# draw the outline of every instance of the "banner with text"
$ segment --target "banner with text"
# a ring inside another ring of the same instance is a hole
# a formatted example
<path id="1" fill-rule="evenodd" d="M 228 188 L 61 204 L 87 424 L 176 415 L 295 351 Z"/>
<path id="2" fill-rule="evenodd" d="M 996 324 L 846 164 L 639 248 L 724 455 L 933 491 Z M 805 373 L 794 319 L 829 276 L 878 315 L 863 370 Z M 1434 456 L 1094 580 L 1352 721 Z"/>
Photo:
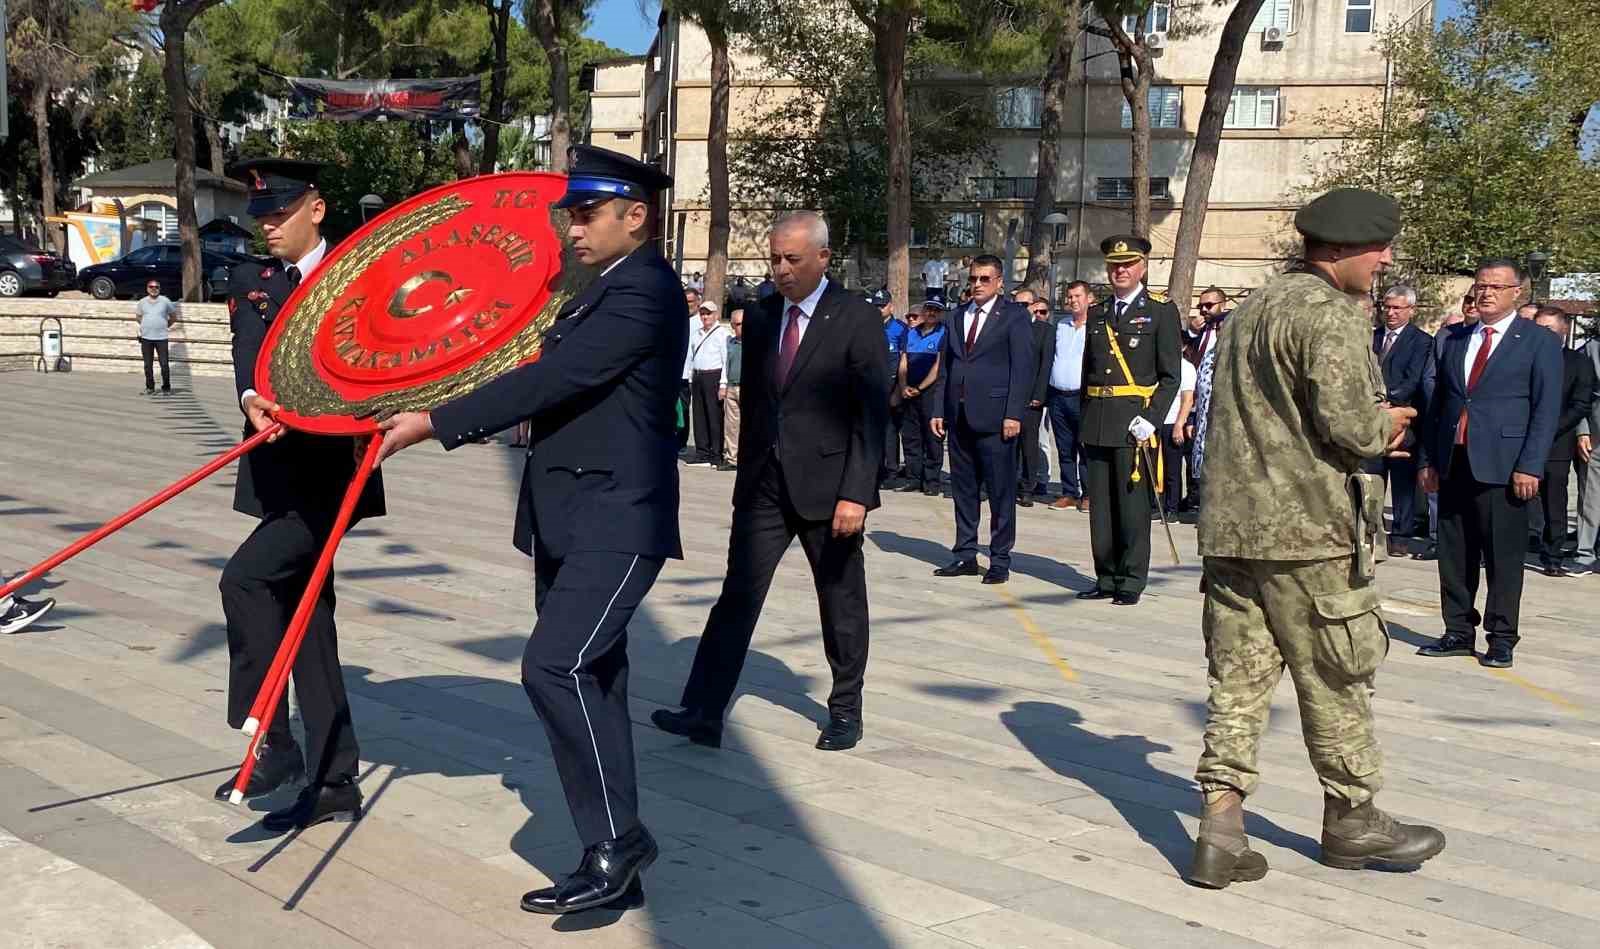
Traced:
<path id="1" fill-rule="evenodd" d="M 286 76 L 292 91 L 289 116 L 298 119 L 367 120 L 476 120 L 479 115 L 480 78 L 474 77 L 402 80 L 329 80 Z"/>

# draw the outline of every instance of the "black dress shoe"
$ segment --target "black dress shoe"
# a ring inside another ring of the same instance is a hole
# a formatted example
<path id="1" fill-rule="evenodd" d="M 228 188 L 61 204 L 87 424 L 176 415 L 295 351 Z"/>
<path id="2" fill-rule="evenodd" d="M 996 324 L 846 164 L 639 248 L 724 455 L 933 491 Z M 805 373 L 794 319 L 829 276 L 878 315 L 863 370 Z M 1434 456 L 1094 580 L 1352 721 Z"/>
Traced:
<path id="1" fill-rule="evenodd" d="M 600 842 L 586 849 L 578 869 L 556 886 L 531 891 L 523 896 L 520 905 L 524 911 L 548 915 L 572 913 L 604 906 L 620 909 L 635 908 L 643 904 L 643 889 L 638 885 L 640 876 L 657 858 L 660 849 L 642 825 L 617 838 Z"/>
<path id="2" fill-rule="evenodd" d="M 829 721 L 820 734 L 815 746 L 818 750 L 831 751 L 842 751 L 856 746 L 864 733 L 861 718 L 831 713 Z"/>
<path id="3" fill-rule="evenodd" d="M 1027 494 L 1019 493 L 1015 502 L 1018 507 L 1031 507 L 1034 505 L 1034 501 Z"/>
<path id="4" fill-rule="evenodd" d="M 280 833 L 292 830 L 301 830 L 327 821 L 348 822 L 359 820 L 361 816 L 362 795 L 354 781 L 348 778 L 339 783 L 305 786 L 292 805 L 269 813 L 262 819 L 262 827 L 269 831 Z"/>
<path id="5" fill-rule="evenodd" d="M 1138 604 L 1140 602 L 1142 594 L 1137 592 L 1119 592 L 1114 595 L 1112 599 L 1113 605 L 1118 606 L 1130 606 Z"/>
<path id="6" fill-rule="evenodd" d="M 1009 570 L 1000 569 L 992 566 L 983 574 L 982 584 L 1001 584 L 1006 583 L 1009 579 Z"/>
<path id="7" fill-rule="evenodd" d="M 246 799 L 267 795 L 285 785 L 303 779 L 305 774 L 301 750 L 292 739 L 285 743 L 270 743 L 264 740 L 259 747 L 260 755 L 253 770 L 244 795 Z M 238 777 L 236 773 L 215 790 L 216 800 L 228 800 L 235 786 Z"/>
<path id="8" fill-rule="evenodd" d="M 935 483 L 925 483 L 922 489 L 924 496 L 937 497 L 941 495 L 941 488 L 939 484 Z"/>
<path id="9" fill-rule="evenodd" d="M 1076 598 L 1080 600 L 1093 600 L 1112 599 L 1117 595 L 1111 591 L 1104 590 L 1097 587 L 1089 590 L 1081 591 L 1076 594 Z"/>
<path id="10" fill-rule="evenodd" d="M 694 743 L 716 748 L 721 748 L 723 728 L 723 721 L 694 709 L 686 708 L 680 711 L 659 709 L 651 713 L 651 720 L 660 730 L 685 737 Z"/>
<path id="11" fill-rule="evenodd" d="M 1480 665 L 1491 668 L 1510 668 L 1513 664 L 1513 645 L 1501 639 L 1492 638 L 1488 643 L 1485 653 L 1479 659 Z"/>
<path id="12" fill-rule="evenodd" d="M 1473 655 L 1474 639 L 1458 633 L 1446 633 L 1437 642 L 1421 646 L 1416 654 L 1427 657 L 1465 657 Z"/>
<path id="13" fill-rule="evenodd" d="M 979 568 L 977 561 L 973 560 L 955 560 L 943 567 L 937 568 L 933 571 L 933 575 L 939 577 L 979 576 L 982 572 Z"/>
<path id="14" fill-rule="evenodd" d="M 921 491 L 922 487 L 920 483 L 914 480 L 908 480 L 896 486 L 894 490 L 900 493 L 915 493 Z"/>

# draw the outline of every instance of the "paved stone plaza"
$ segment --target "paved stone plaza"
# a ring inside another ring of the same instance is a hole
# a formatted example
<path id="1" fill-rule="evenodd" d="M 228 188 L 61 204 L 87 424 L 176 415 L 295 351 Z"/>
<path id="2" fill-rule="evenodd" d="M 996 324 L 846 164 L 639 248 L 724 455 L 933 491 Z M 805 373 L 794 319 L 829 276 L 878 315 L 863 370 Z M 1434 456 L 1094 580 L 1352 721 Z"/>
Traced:
<path id="1" fill-rule="evenodd" d="M 1343 873 L 1315 863 L 1322 801 L 1298 734 L 1292 686 L 1280 688 L 1249 829 L 1274 869 L 1264 881 L 1210 893 L 1181 883 L 1199 799 L 1192 782 L 1206 695 L 1193 526 L 1176 528 L 1184 566 L 1172 568 L 1158 533 L 1151 591 L 1137 610 L 1074 601 L 1089 568 L 1086 516 L 1022 509 L 1012 583 L 933 579 L 953 533 L 949 500 L 894 493 L 868 520 L 867 560 L 874 630 L 862 745 L 841 755 L 811 749 L 828 684 L 809 575 L 797 548 L 780 568 L 721 752 L 687 745 L 648 726 L 649 711 L 675 702 L 724 569 L 732 475 L 694 467 L 682 476 L 685 561 L 669 563 L 630 632 L 643 816 L 663 844 L 641 911 L 554 920 L 518 911 L 519 895 L 574 867 L 579 851 L 541 731 L 517 680 L 531 617 L 531 566 L 509 544 L 520 453 L 500 445 L 413 449 L 385 468 L 390 516 L 361 525 L 339 557 L 341 650 L 362 746 L 367 819 L 271 840 L 258 832 L 259 813 L 285 797 L 232 808 L 209 793 L 238 763 L 245 741 L 223 722 L 226 652 L 217 574 L 252 522 L 230 511 L 232 472 L 224 472 L 58 570 L 36 589 L 59 599 L 55 612 L 26 633 L 0 638 L 0 937 L 5 946 L 432 947 L 554 946 L 683 949 L 1128 947 L 1593 946 L 1600 928 L 1600 676 L 1595 675 L 1599 581 L 1528 577 L 1516 669 L 1494 673 L 1469 660 L 1421 660 L 1414 647 L 1439 632 L 1434 564 L 1391 561 L 1381 573 L 1394 642 L 1376 700 L 1389 784 L 1380 801 L 1400 816 L 1439 824 L 1450 846 L 1418 874 Z M 241 418 L 226 380 L 186 380 L 171 399 L 146 399 L 133 375 L 0 373 L 0 569 L 13 574 L 237 442 Z"/>

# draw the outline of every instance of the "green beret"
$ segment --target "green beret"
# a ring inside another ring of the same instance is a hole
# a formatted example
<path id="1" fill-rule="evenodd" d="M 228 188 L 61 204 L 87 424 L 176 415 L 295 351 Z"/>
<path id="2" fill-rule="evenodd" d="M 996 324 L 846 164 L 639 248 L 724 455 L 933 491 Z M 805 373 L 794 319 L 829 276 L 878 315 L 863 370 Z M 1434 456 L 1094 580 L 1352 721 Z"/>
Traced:
<path id="1" fill-rule="evenodd" d="M 1295 217 L 1295 227 L 1306 238 L 1327 244 L 1340 245 L 1363 245 L 1392 242 L 1401 229 L 1399 204 L 1390 196 L 1359 188 L 1339 188 L 1325 193 L 1301 208 Z"/>

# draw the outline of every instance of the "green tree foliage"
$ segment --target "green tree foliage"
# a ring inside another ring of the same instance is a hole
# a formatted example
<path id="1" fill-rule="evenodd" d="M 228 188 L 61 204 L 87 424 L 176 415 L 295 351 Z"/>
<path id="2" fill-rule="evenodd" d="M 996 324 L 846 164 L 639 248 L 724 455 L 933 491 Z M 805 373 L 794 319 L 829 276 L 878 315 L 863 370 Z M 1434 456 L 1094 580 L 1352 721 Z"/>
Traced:
<path id="1" fill-rule="evenodd" d="M 366 194 L 377 194 L 391 204 L 455 178 L 447 143 L 429 143 L 419 128 L 412 123 L 315 121 L 288 125 L 281 151 L 285 156 L 327 162 L 319 185 L 327 200 L 328 212 L 323 228 L 333 242 L 351 233 L 362 224 L 358 200 Z"/>

